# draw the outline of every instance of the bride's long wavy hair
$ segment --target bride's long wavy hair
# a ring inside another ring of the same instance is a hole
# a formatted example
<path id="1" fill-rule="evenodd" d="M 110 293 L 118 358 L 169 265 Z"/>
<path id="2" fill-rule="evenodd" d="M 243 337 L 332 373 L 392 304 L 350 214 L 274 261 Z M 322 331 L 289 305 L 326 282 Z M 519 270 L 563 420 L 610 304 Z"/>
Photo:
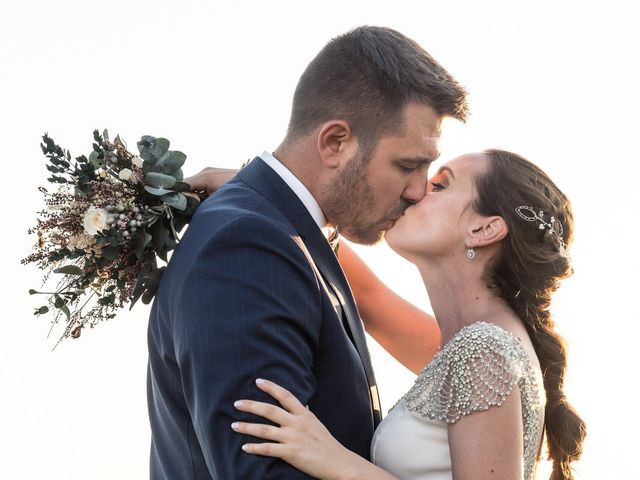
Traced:
<path id="1" fill-rule="evenodd" d="M 551 480 L 574 480 L 570 464 L 580 457 L 586 432 L 585 423 L 567 401 L 563 388 L 567 359 L 566 344 L 554 329 L 554 324 L 549 311 L 552 294 L 557 290 L 560 281 L 573 273 L 572 265 L 563 248 L 570 246 L 573 235 L 573 216 L 570 202 L 549 177 L 538 167 L 516 154 L 499 150 L 486 150 L 485 154 L 490 161 L 486 172 L 475 179 L 476 193 L 472 206 L 481 215 L 502 217 L 508 225 L 508 233 L 487 275 L 492 287 L 496 287 L 502 296 L 525 324 L 540 363 L 547 400 L 544 425 L 550 460 L 554 461 Z M 562 224 L 562 246 L 560 235 L 548 234 L 548 228 L 540 229 L 539 222 L 528 222 L 515 213 L 518 206 L 531 206 L 536 212 L 543 211 L 548 222 L 551 216 Z"/>

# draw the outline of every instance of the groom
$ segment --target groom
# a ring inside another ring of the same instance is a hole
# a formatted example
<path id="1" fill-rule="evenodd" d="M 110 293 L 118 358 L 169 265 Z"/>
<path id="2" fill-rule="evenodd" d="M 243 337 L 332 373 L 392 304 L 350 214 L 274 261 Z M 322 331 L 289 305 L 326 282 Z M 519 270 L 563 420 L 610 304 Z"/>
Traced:
<path id="1" fill-rule="evenodd" d="M 244 454 L 240 447 L 252 439 L 231 431 L 232 421 L 250 419 L 233 408 L 236 399 L 249 398 L 274 403 L 253 384 L 259 376 L 283 385 L 309 407 L 343 445 L 367 459 L 374 429 L 381 419 L 378 395 L 362 325 L 352 294 L 323 228 L 339 226 L 344 237 L 366 245 L 378 241 L 407 207 L 425 197 L 427 168 L 436 157 L 441 120 L 448 115 L 464 121 L 467 111 L 465 93 L 455 80 L 416 43 L 393 30 L 376 27 L 361 27 L 331 40 L 306 68 L 296 88 L 287 136 L 273 154 L 263 152 L 199 208 L 164 273 L 150 317 L 149 334 L 148 402 L 152 432 L 151 479 L 295 479 L 308 477 L 279 459 Z M 270 122 L 268 112 L 258 112 L 265 122 Z"/>

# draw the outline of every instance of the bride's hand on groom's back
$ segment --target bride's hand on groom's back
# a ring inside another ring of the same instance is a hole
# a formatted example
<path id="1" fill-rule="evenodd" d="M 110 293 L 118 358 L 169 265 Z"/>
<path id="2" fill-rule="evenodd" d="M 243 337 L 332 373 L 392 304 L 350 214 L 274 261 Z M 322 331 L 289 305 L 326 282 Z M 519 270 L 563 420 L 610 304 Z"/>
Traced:
<path id="1" fill-rule="evenodd" d="M 256 383 L 259 388 L 277 400 L 283 408 L 268 403 L 246 400 L 241 400 L 233 404 L 238 410 L 260 416 L 276 424 L 276 426 L 242 422 L 233 422 L 232 427 L 235 432 L 268 440 L 262 443 L 246 443 L 242 448 L 247 453 L 280 458 L 317 479 L 339 479 L 362 478 L 362 473 L 369 472 L 366 478 L 385 479 L 395 478 L 371 464 L 347 449 L 336 440 L 312 412 L 287 390 L 270 381 L 258 379 Z"/>
<path id="2" fill-rule="evenodd" d="M 213 167 L 206 167 L 198 173 L 185 179 L 184 182 L 190 184 L 192 191 L 205 192 L 209 195 L 213 194 L 219 189 L 228 181 L 236 175 L 238 171 L 237 169 L 228 169 Z"/>

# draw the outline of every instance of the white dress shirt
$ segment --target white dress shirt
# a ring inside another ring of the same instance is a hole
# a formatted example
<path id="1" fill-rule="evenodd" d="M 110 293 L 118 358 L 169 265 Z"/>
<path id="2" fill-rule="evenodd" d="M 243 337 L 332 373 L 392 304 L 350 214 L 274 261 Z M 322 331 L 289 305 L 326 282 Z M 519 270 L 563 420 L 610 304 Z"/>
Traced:
<path id="1" fill-rule="evenodd" d="M 326 219 L 319 204 L 305 186 L 290 170 L 271 154 L 265 151 L 259 156 L 263 161 L 272 168 L 295 193 L 307 209 L 320 229 L 322 229 L 326 236 L 327 232 L 326 225 Z"/>

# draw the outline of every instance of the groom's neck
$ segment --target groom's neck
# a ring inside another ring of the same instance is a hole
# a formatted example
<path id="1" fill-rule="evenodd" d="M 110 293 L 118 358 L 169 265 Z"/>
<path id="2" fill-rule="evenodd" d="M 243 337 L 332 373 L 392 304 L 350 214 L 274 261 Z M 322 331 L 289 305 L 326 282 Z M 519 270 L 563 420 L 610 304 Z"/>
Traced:
<path id="1" fill-rule="evenodd" d="M 320 202 L 319 191 L 320 169 L 321 162 L 316 149 L 305 139 L 291 142 L 285 139 L 276 149 L 273 153 L 274 157 L 298 178 L 309 191 L 319 204 Z"/>

